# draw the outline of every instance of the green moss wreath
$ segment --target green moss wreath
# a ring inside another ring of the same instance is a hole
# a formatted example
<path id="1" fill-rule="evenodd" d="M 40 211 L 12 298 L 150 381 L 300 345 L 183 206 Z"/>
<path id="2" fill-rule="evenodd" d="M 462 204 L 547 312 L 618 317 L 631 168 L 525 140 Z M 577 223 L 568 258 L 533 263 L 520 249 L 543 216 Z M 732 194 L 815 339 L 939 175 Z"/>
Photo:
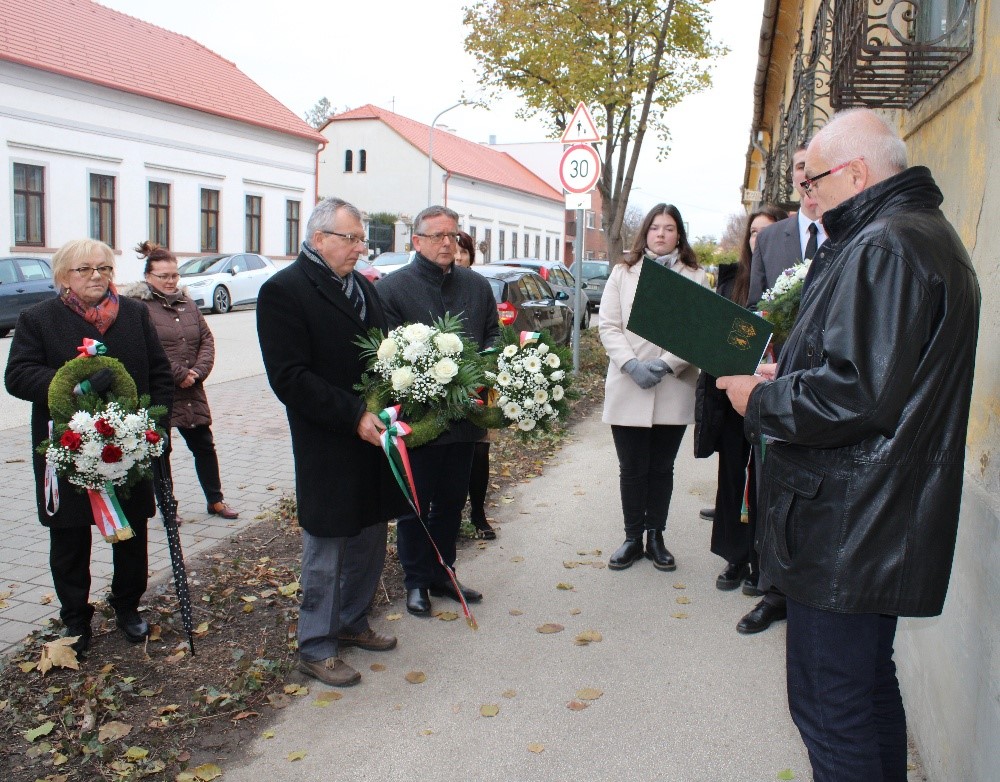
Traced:
<path id="1" fill-rule="evenodd" d="M 58 370 L 50 384 L 48 392 L 48 404 L 51 418 L 56 426 L 65 426 L 78 410 L 97 410 L 104 404 L 101 396 L 92 392 L 79 397 L 75 396 L 73 392 L 74 387 L 102 369 L 110 370 L 113 377 L 109 395 L 134 410 L 139 403 L 137 386 L 120 361 L 106 356 L 81 356 L 68 361 Z"/>

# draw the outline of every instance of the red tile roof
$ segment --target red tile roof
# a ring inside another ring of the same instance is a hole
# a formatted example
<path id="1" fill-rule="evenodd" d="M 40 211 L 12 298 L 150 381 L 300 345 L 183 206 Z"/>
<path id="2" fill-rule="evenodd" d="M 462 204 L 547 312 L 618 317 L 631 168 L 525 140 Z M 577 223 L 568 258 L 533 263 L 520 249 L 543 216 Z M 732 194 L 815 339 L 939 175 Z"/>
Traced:
<path id="1" fill-rule="evenodd" d="M 324 140 L 314 129 L 227 60 L 186 36 L 180 35 L 87 0 L 0 0 L 0 59 L 130 93 L 320 142 Z"/>
<path id="2" fill-rule="evenodd" d="M 436 128 L 434 139 L 434 161 L 447 171 L 481 181 L 492 183 L 555 201 L 563 202 L 563 196 L 522 164 L 506 153 L 459 137 L 445 130 Z M 374 119 L 382 121 L 415 147 L 424 155 L 428 155 L 429 126 L 367 103 L 367 105 L 330 117 L 324 128 L 331 123 Z"/>

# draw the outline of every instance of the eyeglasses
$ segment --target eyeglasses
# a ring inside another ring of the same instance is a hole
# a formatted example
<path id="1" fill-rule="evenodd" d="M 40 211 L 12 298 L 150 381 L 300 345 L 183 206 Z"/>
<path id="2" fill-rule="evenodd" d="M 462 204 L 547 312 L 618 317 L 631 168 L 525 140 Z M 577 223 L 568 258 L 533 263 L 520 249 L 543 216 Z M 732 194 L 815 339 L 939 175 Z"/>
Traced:
<path id="1" fill-rule="evenodd" d="M 414 234 L 425 239 L 426 239 L 433 244 L 438 244 L 447 239 L 451 240 L 453 242 L 457 243 L 459 238 L 459 234 L 454 232 L 450 232 L 446 233 L 424 234 Z"/>
<path id="2" fill-rule="evenodd" d="M 801 187 L 805 193 L 810 194 L 817 181 L 832 174 L 836 173 L 844 169 L 856 160 L 865 160 L 862 156 L 847 161 L 815 176 L 804 179 L 801 183 Z"/>
<path id="3" fill-rule="evenodd" d="M 363 235 L 359 236 L 352 233 L 340 233 L 340 232 L 324 230 L 320 229 L 322 233 L 333 235 L 343 238 L 350 244 L 367 244 L 368 242 L 367 238 Z"/>
<path id="4" fill-rule="evenodd" d="M 160 274 L 149 272 L 149 275 L 154 277 L 160 280 L 165 282 L 170 281 L 177 281 L 180 279 L 180 275 L 178 273 L 166 274 Z"/>
<path id="5" fill-rule="evenodd" d="M 114 267 L 110 265 L 103 265 L 98 267 L 84 266 L 71 269 L 71 271 L 82 277 L 87 278 L 92 277 L 95 271 L 103 277 L 110 277 L 113 273 Z"/>

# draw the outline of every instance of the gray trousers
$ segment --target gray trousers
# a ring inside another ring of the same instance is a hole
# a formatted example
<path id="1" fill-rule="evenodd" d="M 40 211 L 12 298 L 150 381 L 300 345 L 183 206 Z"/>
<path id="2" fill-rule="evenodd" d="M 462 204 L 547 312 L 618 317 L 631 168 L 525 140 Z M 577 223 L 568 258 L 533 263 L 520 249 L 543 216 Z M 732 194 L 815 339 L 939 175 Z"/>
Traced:
<path id="1" fill-rule="evenodd" d="M 381 523 L 366 528 L 354 537 L 317 537 L 302 529 L 303 547 L 301 585 L 303 596 L 298 623 L 298 644 L 301 658 L 311 661 L 321 661 L 338 655 L 338 633 L 358 634 L 369 628 L 366 613 L 379 582 L 386 556 L 387 524 Z"/>

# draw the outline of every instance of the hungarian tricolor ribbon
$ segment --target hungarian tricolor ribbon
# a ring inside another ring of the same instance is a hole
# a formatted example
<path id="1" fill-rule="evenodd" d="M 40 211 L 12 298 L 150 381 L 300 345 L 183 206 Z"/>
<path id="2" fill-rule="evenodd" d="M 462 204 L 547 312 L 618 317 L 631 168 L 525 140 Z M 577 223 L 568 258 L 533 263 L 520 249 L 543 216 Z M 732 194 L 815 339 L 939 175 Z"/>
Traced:
<path id="1" fill-rule="evenodd" d="M 89 489 L 87 491 L 96 525 L 107 542 L 112 543 L 129 539 L 134 537 L 134 532 L 128 522 L 116 496 L 113 485 L 109 481 L 101 490 Z"/>
<path id="2" fill-rule="evenodd" d="M 478 625 L 463 594 L 453 569 L 446 564 L 420 512 L 419 502 L 407 449 L 403 438 L 412 431 L 408 424 L 399 419 L 401 405 L 394 405 L 384 409 L 377 415 L 385 427 L 380 437 L 382 448 L 386 455 L 396 481 L 411 507 L 423 529 L 440 565 L 445 571 L 460 603 L 467 622 L 472 629 L 478 629 Z"/>
<path id="3" fill-rule="evenodd" d="M 538 342 L 542 336 L 540 332 L 534 332 L 522 331 L 520 334 L 520 347 L 523 348 L 528 344 L 534 342 Z"/>
<path id="4" fill-rule="evenodd" d="M 60 501 L 57 472 L 53 464 L 46 462 L 44 477 L 44 491 L 45 509 L 48 516 L 54 516 L 59 509 Z M 48 421 L 48 431 L 49 441 L 51 442 L 53 438 L 53 420 Z"/>
<path id="5" fill-rule="evenodd" d="M 88 338 L 84 338 L 82 344 L 76 348 L 81 357 L 90 357 L 107 354 L 107 347 L 99 341 Z"/>

